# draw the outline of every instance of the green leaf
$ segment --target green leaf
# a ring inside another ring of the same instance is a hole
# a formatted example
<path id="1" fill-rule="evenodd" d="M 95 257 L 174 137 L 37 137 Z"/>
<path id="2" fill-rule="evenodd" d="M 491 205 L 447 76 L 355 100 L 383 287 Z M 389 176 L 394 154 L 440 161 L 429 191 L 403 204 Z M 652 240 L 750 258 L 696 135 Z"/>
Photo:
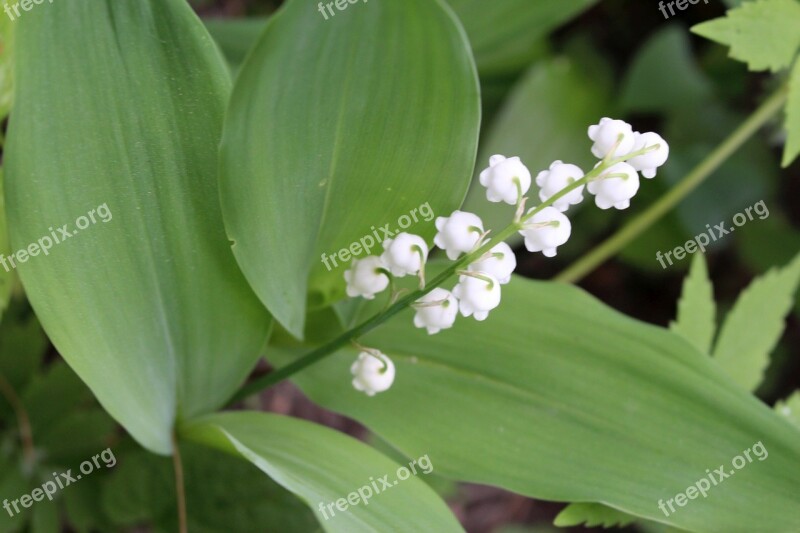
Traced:
<path id="1" fill-rule="evenodd" d="M 598 121 L 608 103 L 607 87 L 595 85 L 575 61 L 564 57 L 538 63 L 517 83 L 503 108 L 492 123 L 481 145 L 475 175 L 487 166 L 491 154 L 519 156 L 535 176 L 538 171 L 546 169 L 556 158 L 584 166 L 585 172 L 592 161 L 588 149 L 580 150 L 575 147 L 589 146 L 586 131 L 588 125 Z M 503 204 L 494 204 L 486 201 L 486 189 L 474 178 L 467 199 L 462 209 L 480 215 L 487 229 L 500 230 L 513 219 L 513 207 Z M 528 197 L 537 198 L 535 182 Z"/>
<path id="2" fill-rule="evenodd" d="M 713 287 L 709 278 L 704 254 L 698 252 L 694 254 L 689 274 L 684 281 L 682 294 L 678 304 L 678 313 L 677 320 L 670 324 L 670 329 L 677 333 L 694 345 L 702 354 L 710 354 L 713 339 L 716 327 L 715 319 L 716 309 L 713 293 Z"/>
<path id="3" fill-rule="evenodd" d="M 694 108 L 713 97 L 711 87 L 707 76 L 701 71 L 693 57 L 688 36 L 684 28 L 677 24 L 667 24 L 665 28 L 652 35 L 638 52 L 625 76 L 620 96 L 621 106 L 626 112 L 662 112 L 680 108 Z"/>
<path id="4" fill-rule="evenodd" d="M 381 350 L 393 359 L 398 373 L 392 390 L 369 398 L 351 388 L 349 367 L 357 355 L 355 349 L 345 349 L 296 375 L 294 380 L 315 402 L 363 423 L 407 457 L 428 454 L 438 474 L 468 482 L 493 485 L 534 498 L 561 501 L 596 501 L 634 515 L 697 531 L 800 531 L 800 479 L 790 474 L 800 467 L 800 431 L 785 423 L 776 413 L 728 379 L 708 357 L 701 356 L 692 345 L 669 331 L 632 320 L 612 310 L 573 286 L 516 279 L 503 288 L 503 304 L 485 321 L 459 320 L 454 328 L 433 336 L 413 327 L 411 311 L 403 312 L 358 342 Z M 754 462 L 711 490 L 706 499 L 695 501 L 666 518 L 658 508 L 658 500 L 671 498 L 705 475 L 706 470 L 726 463 L 761 440 L 769 451 L 769 460 Z M 279 367 L 297 356 L 274 348 L 269 359 Z"/>
<path id="5" fill-rule="evenodd" d="M 54 426 L 66 416 L 72 413 L 77 406 L 88 404 L 92 401 L 91 393 L 74 372 L 62 361 L 58 361 L 33 378 L 22 394 L 22 400 L 31 415 L 31 423 L 34 440 L 39 436 L 50 432 Z M 58 397 L 58 402 L 52 399 Z"/>
<path id="6" fill-rule="evenodd" d="M 634 522 L 636 518 L 617 510 L 598 503 L 587 503 L 581 502 L 571 504 L 561 511 L 554 521 L 554 525 L 561 527 L 577 526 L 585 524 L 585 527 L 599 527 L 608 528 L 613 526 L 624 527 Z"/>
<path id="7" fill-rule="evenodd" d="M 787 132 L 787 138 L 782 161 L 782 167 L 788 167 L 800 154 L 800 61 L 796 61 L 789 78 L 789 93 L 786 108 L 786 115 L 785 128 Z"/>
<path id="8" fill-rule="evenodd" d="M 773 72 L 789 67 L 800 46 L 800 3 L 796 0 L 755 0 L 729 10 L 726 16 L 696 25 L 691 28 L 692 32 L 724 45 L 730 46 L 730 57 L 748 64 L 750 70 L 757 71 L 769 69 Z"/>
<path id="9" fill-rule="evenodd" d="M 0 321 L 6 310 L 12 292 L 14 277 L 14 273 L 9 266 L 7 267 L 0 265 Z M 0 257 L 4 258 L 10 255 L 10 246 L 8 240 L 3 189 L 3 170 L 0 166 Z"/>
<path id="10" fill-rule="evenodd" d="M 44 461 L 51 465 L 65 465 L 70 467 L 81 462 L 106 449 L 111 441 L 116 426 L 111 418 L 105 412 L 98 408 L 78 410 L 66 414 L 60 419 L 55 421 L 37 436 L 35 441 L 36 447 L 46 451 Z"/>
<path id="11" fill-rule="evenodd" d="M 18 270 L 33 307 L 54 345 L 107 409 L 144 446 L 158 453 L 170 453 L 172 424 L 177 416 L 190 417 L 214 410 L 224 403 L 249 373 L 266 338 L 269 319 L 238 270 L 224 232 L 216 182 L 217 151 L 230 81 L 222 59 L 199 21 L 184 0 L 150 0 L 99 4 L 89 0 L 78 0 L 31 11 L 19 20 L 17 97 L 10 127 L 6 165 L 6 192 L 11 242 L 14 249 L 26 248 L 65 223 L 70 234 L 80 224 L 88 227 L 19 266 Z"/>
<path id="12" fill-rule="evenodd" d="M 58 509 L 57 505 L 53 502 L 47 501 L 43 501 L 34 505 L 32 512 L 31 529 L 31 533 L 59 533 L 61 530 Z"/>
<path id="13" fill-rule="evenodd" d="M 30 492 L 31 488 L 29 483 L 23 475 L 20 467 L 16 464 L 5 465 L 0 461 L 3 467 L 0 473 L 0 494 L 2 499 L 8 498 L 12 500 Z M 4 508 L 0 514 L 0 533 L 16 533 L 24 530 L 24 527 L 30 517 L 31 510 L 18 505 L 19 513 L 14 513 L 13 518 Z"/>
<path id="14" fill-rule="evenodd" d="M 489 75 L 493 76 L 511 74 L 525 67 L 538 52 L 538 43 L 555 29 L 595 4 L 598 0 L 573 0 L 566 2 L 562 0 L 494 0 L 490 3 L 483 0 L 448 0 L 464 26 L 472 46 L 478 68 L 482 76 Z"/>
<path id="15" fill-rule="evenodd" d="M 241 65 L 248 53 L 264 30 L 267 20 L 263 18 L 242 18 L 240 19 L 207 19 L 203 21 L 207 29 L 218 45 L 225 57 L 235 70 Z"/>
<path id="16" fill-rule="evenodd" d="M 296 494 L 309 505 L 327 532 L 375 531 L 463 531 L 446 505 L 433 490 L 415 475 L 400 480 L 398 465 L 370 447 L 350 437 L 324 427 L 297 419 L 269 414 L 240 412 L 212 415 L 195 422 L 181 431 L 185 437 L 245 458 L 287 489 Z M 364 489 L 365 500 L 350 505 L 346 512 L 325 507 L 325 516 L 320 510 L 322 506 L 348 498 L 364 487 L 375 493 L 372 501 Z M 391 485 L 387 486 L 377 480 L 384 478 Z M 378 490 L 371 490 L 374 478 Z"/>
<path id="17" fill-rule="evenodd" d="M 784 401 L 780 401 L 776 403 L 775 408 L 776 412 L 788 420 L 797 427 L 800 428 L 800 392 L 794 392 L 789 398 Z"/>
<path id="18" fill-rule="evenodd" d="M 250 533 L 254 531 L 279 531 L 283 533 L 307 533 L 318 530 L 318 525 L 311 511 L 293 495 L 252 467 L 248 462 L 193 443 L 181 443 L 181 452 L 184 469 L 189 531 L 201 533 Z M 120 458 L 120 462 L 103 488 L 103 506 L 116 525 L 129 528 L 138 524 L 148 523 L 160 531 L 178 531 L 177 505 L 172 461 L 136 450 Z"/>
<path id="19" fill-rule="evenodd" d="M 0 120 L 3 120 L 8 114 L 12 106 L 14 85 L 13 81 L 14 49 L 13 43 L 14 37 L 14 23 L 7 17 L 0 17 Z"/>
<path id="20" fill-rule="evenodd" d="M 344 271 L 350 254 L 329 260 L 330 272 L 322 260 L 356 243 L 355 255 L 367 255 L 358 241 L 367 235 L 378 250 L 383 237 L 380 227 L 397 230 L 400 216 L 418 218 L 409 230 L 430 240 L 435 232 L 432 214 L 447 215 L 462 203 L 473 166 L 479 125 L 479 100 L 477 78 L 466 39 L 450 12 L 437 0 L 395 0 L 353 5 L 328 20 L 302 0 L 290 0 L 272 20 L 239 74 L 227 116 L 222 145 L 221 188 L 225 224 L 239 264 L 258 295 L 280 323 L 296 336 L 302 335 L 308 291 L 314 308 L 324 306 L 344 297 Z M 424 203 L 434 212 L 424 221 L 416 214 Z"/>
<path id="21" fill-rule="evenodd" d="M 778 342 L 785 328 L 785 317 L 793 307 L 795 293 L 800 283 L 800 254 L 791 263 L 782 269 L 774 269 L 753 281 L 741 294 L 722 325 L 713 355 L 717 363 L 735 382 L 749 390 L 755 390 L 762 380 L 764 371 L 769 363 L 769 355 Z"/>
<path id="22" fill-rule="evenodd" d="M 21 305 L 14 304 L 10 307 L 9 311 L 0 325 L 0 372 L 15 390 L 22 391 L 32 378 L 40 369 L 47 345 L 46 339 L 39 323 L 29 310 L 23 310 Z"/>

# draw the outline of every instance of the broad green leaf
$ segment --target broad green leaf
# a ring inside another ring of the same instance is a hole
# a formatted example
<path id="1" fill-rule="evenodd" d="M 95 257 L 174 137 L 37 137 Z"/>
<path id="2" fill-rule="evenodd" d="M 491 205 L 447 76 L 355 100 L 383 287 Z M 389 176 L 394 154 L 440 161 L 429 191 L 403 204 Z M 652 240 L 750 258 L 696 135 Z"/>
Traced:
<path id="1" fill-rule="evenodd" d="M 776 403 L 775 408 L 776 412 L 787 419 L 791 423 L 800 428 L 800 392 L 794 392 L 789 398 L 784 401 L 780 401 Z"/>
<path id="2" fill-rule="evenodd" d="M 229 63 L 236 69 L 241 65 L 250 49 L 251 49 L 266 26 L 266 19 L 260 18 L 243 18 L 239 19 L 204 19 L 205 26 L 220 48 Z"/>
<path id="3" fill-rule="evenodd" d="M 710 354 L 713 339 L 716 327 L 715 319 L 716 309 L 713 293 L 713 287 L 709 278 L 704 254 L 698 252 L 694 254 L 689 275 L 685 278 L 681 297 L 678 303 L 678 309 L 677 320 L 670 324 L 670 329 L 683 337 L 695 346 L 702 354 Z"/>
<path id="4" fill-rule="evenodd" d="M 637 54 L 627 72 L 622 86 L 620 99 L 621 107 L 627 112 L 661 112 L 679 108 L 696 107 L 709 100 L 712 95 L 711 86 L 707 77 L 699 68 L 692 54 L 688 36 L 684 28 L 676 24 L 668 24 L 665 28 L 652 35 Z"/>
<path id="5" fill-rule="evenodd" d="M 437 0 L 393 0 L 354 4 L 328 20 L 302 0 L 291 0 L 267 23 L 267 28 L 239 74 L 229 107 L 222 144 L 221 189 L 225 225 L 239 264 L 261 300 L 281 324 L 298 337 L 302 334 L 308 292 L 312 307 L 321 307 L 344 297 L 343 273 L 351 255 L 368 256 L 359 239 L 376 254 L 383 239 L 382 227 L 395 232 L 408 218 L 409 230 L 430 240 L 435 232 L 433 215 L 449 215 L 463 200 L 474 163 L 479 121 L 479 102 L 477 78 L 466 38 L 451 13 Z"/>
<path id="6" fill-rule="evenodd" d="M 0 120 L 3 120 L 8 114 L 11 108 L 13 100 L 13 90 L 14 88 L 13 79 L 14 51 L 13 53 L 14 28 L 15 24 L 5 15 L 0 18 Z"/>
<path id="7" fill-rule="evenodd" d="M 787 132 L 787 138 L 782 161 L 782 167 L 788 167 L 800 154 L 800 60 L 796 61 L 789 78 L 789 94 L 786 109 L 786 113 L 785 128 Z"/>
<path id="8" fill-rule="evenodd" d="M 46 255 L 39 249 L 17 268 L 32 305 L 54 345 L 112 415 L 144 446 L 157 453 L 170 453 L 173 420 L 209 412 L 223 404 L 249 373 L 265 340 L 270 320 L 237 269 L 224 232 L 216 182 L 217 150 L 230 83 L 223 61 L 201 23 L 183 0 L 150 0 L 110 3 L 101 8 L 91 0 L 78 0 L 33 10 L 17 22 L 17 92 L 6 153 L 6 196 L 12 249 L 21 249 L 57 234 L 62 224 L 73 237 L 54 243 Z"/>
<path id="9" fill-rule="evenodd" d="M 568 506 L 555 518 L 554 522 L 555 526 L 564 527 L 583 525 L 586 527 L 599 527 L 608 528 L 613 526 L 624 527 L 634 522 L 636 518 L 625 513 L 598 503 L 573 503 Z"/>
<path id="10" fill-rule="evenodd" d="M 762 380 L 764 371 L 769 363 L 771 352 L 778 342 L 785 328 L 785 318 L 793 306 L 795 293 L 800 283 L 800 254 L 790 264 L 780 269 L 774 269 L 753 281 L 741 294 L 722 325 L 713 353 L 715 360 L 734 381 L 749 390 L 755 390 Z"/>
<path id="11" fill-rule="evenodd" d="M 601 118 L 608 100 L 608 88 L 594 84 L 576 62 L 567 58 L 559 58 L 537 64 L 518 82 L 506 103 L 489 128 L 480 148 L 475 176 L 487 166 L 491 155 L 520 156 L 535 178 L 538 171 L 546 169 L 556 158 L 582 166 L 586 172 L 591 161 L 590 144 L 586 132 L 587 127 Z M 513 206 L 489 203 L 486 199 L 486 189 L 474 178 L 463 209 L 480 215 L 487 229 L 498 231 L 510 223 L 514 213 Z M 533 203 L 538 195 L 535 183 L 532 190 L 528 195 Z"/>
<path id="12" fill-rule="evenodd" d="M 349 367 L 357 354 L 350 347 L 297 374 L 293 380 L 316 402 L 366 425 L 409 458 L 428 453 L 438 474 L 468 482 L 493 485 L 531 497 L 548 500 L 601 502 L 627 513 L 701 532 L 800 530 L 800 478 L 792 474 L 800 465 L 800 430 L 791 427 L 774 412 L 728 379 L 710 359 L 674 333 L 624 317 L 572 286 L 515 279 L 503 288 L 503 302 L 484 322 L 460 319 L 452 329 L 433 336 L 413 327 L 411 311 L 402 313 L 358 342 L 381 350 L 393 359 L 398 373 L 392 390 L 369 398 L 351 388 Z M 657 506 L 659 499 L 670 499 L 703 476 L 707 469 L 726 464 L 761 440 L 769 452 L 768 461 L 755 461 L 709 492 L 706 499 L 695 501 L 666 518 Z M 269 358 L 279 368 L 297 356 L 275 348 Z"/>
<path id="13" fill-rule="evenodd" d="M 312 510 L 327 532 L 376 531 L 463 531 L 446 505 L 433 490 L 415 475 L 405 478 L 399 474 L 401 467 L 409 474 L 408 467 L 400 466 L 367 445 L 350 437 L 327 428 L 298 419 L 269 414 L 240 412 L 211 415 L 182 429 L 185 437 L 242 457 L 248 460 L 288 490 L 298 495 Z M 350 498 L 340 505 L 350 507 L 344 511 L 326 506 Z M 363 499 L 353 503 L 362 488 L 367 486 L 374 496 L 362 491 Z M 421 469 L 416 475 L 424 475 Z"/>
<path id="14" fill-rule="evenodd" d="M 310 510 L 297 498 L 243 460 L 194 443 L 181 443 L 181 452 L 184 469 L 189 531 L 201 533 L 251 533 L 255 531 L 274 531 L 284 533 L 309 533 L 318 530 L 317 522 Z M 138 524 L 150 524 L 156 531 L 173 532 L 179 530 L 173 465 L 171 460 L 137 450 L 120 458 L 120 462 L 103 488 L 102 502 L 107 513 L 118 527 L 130 528 Z"/>
<path id="15" fill-rule="evenodd" d="M 0 261 L 0 322 L 6 310 L 11 295 L 14 278 L 14 272 L 10 265 L 3 266 L 2 261 Z M 10 248 L 8 240 L 3 192 L 3 170 L 0 166 L 0 258 L 5 260 L 10 254 Z"/>
<path id="16" fill-rule="evenodd" d="M 538 51 L 538 42 L 558 27 L 596 3 L 598 0 L 494 0 L 490 2 L 483 0 L 447 0 L 464 26 L 471 43 L 481 75 L 500 75 L 512 73 L 525 67 Z"/>
<path id="17" fill-rule="evenodd" d="M 691 28 L 692 32 L 719 43 L 730 47 L 730 57 L 748 64 L 749 69 L 754 71 L 769 70 L 776 72 L 790 66 L 800 46 L 800 2 L 796 0 L 755 0 L 729 10 L 726 16 L 696 25 Z"/>

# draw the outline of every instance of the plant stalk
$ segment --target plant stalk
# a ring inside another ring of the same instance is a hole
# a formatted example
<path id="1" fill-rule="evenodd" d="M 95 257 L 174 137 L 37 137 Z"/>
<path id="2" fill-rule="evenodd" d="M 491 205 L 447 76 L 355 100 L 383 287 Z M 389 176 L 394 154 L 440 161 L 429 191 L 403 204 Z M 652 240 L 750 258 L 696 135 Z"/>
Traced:
<path id="1" fill-rule="evenodd" d="M 188 533 L 188 525 L 186 499 L 185 483 L 183 465 L 177 438 L 173 433 L 172 443 L 173 441 L 173 463 L 175 476 L 176 494 L 178 509 L 179 533 Z"/>

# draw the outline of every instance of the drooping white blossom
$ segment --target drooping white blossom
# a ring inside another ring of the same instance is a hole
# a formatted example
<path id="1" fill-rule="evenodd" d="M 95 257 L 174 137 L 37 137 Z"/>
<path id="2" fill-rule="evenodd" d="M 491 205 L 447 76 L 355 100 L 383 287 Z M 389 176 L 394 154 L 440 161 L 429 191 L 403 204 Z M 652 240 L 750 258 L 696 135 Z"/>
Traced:
<path id="1" fill-rule="evenodd" d="M 468 270 L 476 272 L 483 272 L 493 275 L 502 285 L 510 282 L 511 276 L 517 265 L 516 258 L 510 246 L 504 242 L 501 242 L 496 245 L 488 252 L 477 261 L 469 265 Z"/>
<path id="2" fill-rule="evenodd" d="M 526 249 L 532 252 L 541 252 L 547 257 L 554 257 L 557 253 L 557 247 L 567 242 L 571 234 L 571 223 L 567 217 L 554 207 L 548 206 L 533 215 L 524 222 L 524 228 L 518 232 L 524 237 Z M 532 208 L 529 213 L 536 209 Z"/>
<path id="3" fill-rule="evenodd" d="M 519 157 L 506 158 L 502 155 L 495 155 L 490 158 L 490 166 L 480 173 L 479 178 L 481 185 L 487 188 L 487 199 L 491 202 L 503 202 L 514 205 L 519 201 L 520 197 L 527 193 L 531 184 L 531 175 L 529 170 L 521 161 Z"/>
<path id="4" fill-rule="evenodd" d="M 610 167 L 597 179 L 590 182 L 587 188 L 590 193 L 595 195 L 595 203 L 601 209 L 608 209 L 612 207 L 622 210 L 628 208 L 631 200 L 637 192 L 640 185 L 638 173 L 632 166 L 622 161 Z"/>
<path id="5" fill-rule="evenodd" d="M 482 220 L 475 214 L 456 210 L 448 217 L 437 217 L 435 224 L 438 232 L 434 238 L 435 245 L 444 250 L 449 259 L 454 260 L 462 253 L 471 251 L 478 242 L 484 232 Z"/>
<path id="6" fill-rule="evenodd" d="M 384 252 L 381 257 L 384 263 L 393 275 L 400 277 L 411 274 L 417 274 L 423 266 L 428 254 L 428 247 L 424 240 L 418 236 L 404 232 L 395 236 L 394 239 L 387 239 L 383 242 Z"/>
<path id="7" fill-rule="evenodd" d="M 490 274 L 482 272 L 477 272 L 470 275 L 461 275 L 458 283 L 453 290 L 453 295 L 459 300 L 459 310 L 464 317 L 474 316 L 475 320 L 482 321 L 488 317 L 489 312 L 499 305 L 501 298 L 500 282 Z"/>
<path id="8" fill-rule="evenodd" d="M 588 130 L 588 134 L 590 138 L 594 143 L 591 150 L 595 157 L 602 158 L 607 157 L 611 152 L 611 157 L 621 157 L 631 152 L 634 144 L 634 135 L 631 125 L 621 120 L 615 120 L 605 117 L 598 124 L 590 126 Z"/>
<path id="9" fill-rule="evenodd" d="M 344 277 L 347 284 L 346 289 L 347 296 L 356 297 L 360 296 L 369 300 L 374 299 L 376 294 L 386 289 L 389 284 L 389 278 L 386 272 L 387 268 L 379 256 L 369 256 L 354 261 L 348 270 L 344 272 Z"/>
<path id="10" fill-rule="evenodd" d="M 417 300 L 415 305 L 416 313 L 414 317 L 414 325 L 418 328 L 426 328 L 429 334 L 433 334 L 437 333 L 441 330 L 451 328 L 455 321 L 459 307 L 458 301 L 452 293 L 442 288 L 436 288 L 421 298 Z"/>
<path id="11" fill-rule="evenodd" d="M 536 183 L 540 187 L 539 196 L 541 201 L 545 202 L 554 195 L 558 193 L 573 182 L 583 178 L 584 174 L 582 170 L 577 166 L 572 164 L 566 164 L 557 160 L 550 165 L 549 169 L 539 173 L 536 178 Z M 584 186 L 580 186 L 554 202 L 552 206 L 562 212 L 566 211 L 570 205 L 575 205 L 583 201 L 583 194 Z"/>
<path id="12" fill-rule="evenodd" d="M 387 391 L 392 385 L 395 378 L 395 367 L 392 361 L 384 354 L 376 350 L 372 350 L 371 353 L 363 350 L 351 367 L 351 373 L 353 376 L 352 384 L 355 389 L 365 393 L 369 396 L 373 396 L 377 393 Z"/>
<path id="13" fill-rule="evenodd" d="M 634 135 L 635 139 L 633 150 L 634 153 L 647 147 L 658 146 L 658 148 L 641 155 L 635 156 L 627 161 L 634 169 L 641 172 L 644 177 L 650 179 L 656 176 L 657 169 L 665 163 L 669 156 L 669 146 L 665 140 L 658 134 L 654 132 L 638 133 L 637 131 Z"/>

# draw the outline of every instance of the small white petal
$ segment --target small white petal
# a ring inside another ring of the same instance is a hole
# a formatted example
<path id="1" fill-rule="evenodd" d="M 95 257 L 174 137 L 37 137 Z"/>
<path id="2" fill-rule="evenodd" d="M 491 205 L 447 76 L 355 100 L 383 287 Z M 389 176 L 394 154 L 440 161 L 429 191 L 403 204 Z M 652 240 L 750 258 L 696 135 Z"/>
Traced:
<path id="1" fill-rule="evenodd" d="M 375 294 L 381 292 L 387 288 L 389 284 L 389 279 L 385 272 L 386 266 L 380 257 L 374 256 L 369 256 L 352 262 L 351 268 L 344 272 L 344 277 L 347 284 L 346 289 L 347 296 L 354 297 L 360 296 L 369 300 L 374 299 Z"/>
<path id="2" fill-rule="evenodd" d="M 468 212 L 454 211 L 450 217 L 438 217 L 435 225 L 439 231 L 434 238 L 435 245 L 444 250 L 450 260 L 456 260 L 461 253 L 470 252 L 475 246 L 483 233 L 483 223 L 478 216 Z"/>
<path id="3" fill-rule="evenodd" d="M 508 244 L 502 242 L 496 245 L 479 260 L 469 265 L 468 270 L 477 272 L 479 271 L 488 273 L 497 278 L 501 284 L 505 284 L 509 282 L 517 264 L 513 251 Z"/>
<path id="4" fill-rule="evenodd" d="M 573 182 L 578 180 L 584 177 L 584 172 L 577 165 L 565 164 L 560 161 L 554 161 L 547 171 L 540 172 L 537 178 L 537 183 L 540 187 L 539 196 L 541 201 L 544 202 L 561 191 Z M 585 186 L 581 186 L 555 201 L 552 205 L 557 209 L 562 212 L 566 211 L 570 205 L 575 205 L 580 203 L 583 199 L 582 193 Z"/>
<path id="5" fill-rule="evenodd" d="M 658 146 L 658 149 L 649 152 L 632 158 L 627 161 L 635 170 L 640 171 L 645 178 L 652 179 L 656 174 L 656 170 L 666 162 L 669 156 L 669 146 L 665 140 L 659 135 L 653 132 L 648 132 L 641 134 L 637 132 L 634 134 L 635 140 L 632 151 L 638 151 L 650 146 Z"/>
<path id="6" fill-rule="evenodd" d="M 525 238 L 525 247 L 532 252 L 542 251 L 545 256 L 550 257 L 555 256 L 557 247 L 567 242 L 571 234 L 571 224 L 568 218 L 556 208 L 549 206 L 540 210 L 525 222 L 526 227 L 518 232 Z M 532 208 L 529 213 L 536 209 Z"/>
<path id="7" fill-rule="evenodd" d="M 617 143 L 621 134 L 622 140 L 614 151 L 611 157 L 621 157 L 631 152 L 634 145 L 634 136 L 632 128 L 629 124 L 621 120 L 613 120 L 607 117 L 602 119 L 597 125 L 590 126 L 588 131 L 590 139 L 595 142 L 592 148 L 592 153 L 599 158 L 606 158 Z"/>
<path id="8" fill-rule="evenodd" d="M 384 252 L 381 257 L 382 261 L 389 268 L 393 275 L 400 277 L 410 274 L 417 274 L 423 266 L 428 254 L 428 247 L 424 240 L 419 236 L 403 232 L 399 234 L 393 239 L 388 239 L 383 242 Z"/>
<path id="9" fill-rule="evenodd" d="M 389 389 L 392 385 L 395 378 L 395 367 L 393 363 L 385 354 L 376 351 L 374 355 L 366 352 L 362 351 L 351 367 L 351 372 L 353 376 L 352 385 L 356 390 L 364 392 L 369 396 L 373 396 L 376 392 L 383 392 Z"/>
<path id="10" fill-rule="evenodd" d="M 414 317 L 414 325 L 419 328 L 426 328 L 429 334 L 434 334 L 443 329 L 447 329 L 453 326 L 458 312 L 459 306 L 456 297 L 448 291 L 442 288 L 436 288 L 418 300 L 417 303 L 426 305 L 422 305 L 416 308 L 416 313 Z M 438 303 L 438 305 L 430 305 L 434 303 Z"/>
<path id="11" fill-rule="evenodd" d="M 613 206 L 620 210 L 628 207 L 631 199 L 635 196 L 640 186 L 639 176 L 635 169 L 627 163 L 622 162 L 609 167 L 598 179 L 590 183 L 588 189 L 590 193 L 596 195 L 595 200 L 597 206 L 601 209 L 608 209 Z M 603 177 L 615 174 L 619 176 Z"/>
<path id="12" fill-rule="evenodd" d="M 519 157 L 507 158 L 501 155 L 495 155 L 490 158 L 490 166 L 481 172 L 479 178 L 481 185 L 487 188 L 487 199 L 491 202 L 504 202 L 514 206 L 518 201 L 520 194 L 524 195 L 529 190 L 531 183 L 531 175 L 529 170 L 521 161 Z"/>
<path id="13" fill-rule="evenodd" d="M 459 282 L 453 290 L 453 294 L 458 298 L 461 314 L 466 317 L 473 315 L 479 320 L 483 320 L 488 316 L 488 312 L 495 308 L 499 305 L 501 298 L 500 282 L 492 275 L 484 272 L 479 273 L 485 280 L 468 275 L 461 275 Z"/>

